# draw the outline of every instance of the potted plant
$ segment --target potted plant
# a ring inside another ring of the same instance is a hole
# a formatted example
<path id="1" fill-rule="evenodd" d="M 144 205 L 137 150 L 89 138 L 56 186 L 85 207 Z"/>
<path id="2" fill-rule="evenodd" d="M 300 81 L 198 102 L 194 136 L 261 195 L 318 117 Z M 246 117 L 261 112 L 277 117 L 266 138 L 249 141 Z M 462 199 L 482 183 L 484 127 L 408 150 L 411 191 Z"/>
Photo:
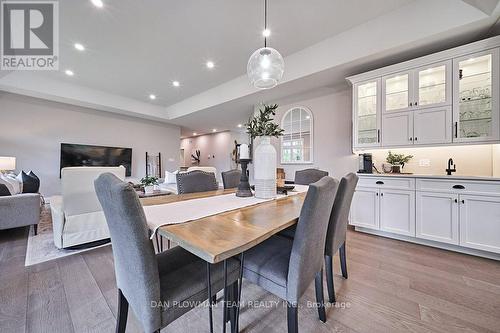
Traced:
<path id="1" fill-rule="evenodd" d="M 263 109 L 261 108 L 257 114 L 250 118 L 247 124 L 245 124 L 247 132 L 250 136 L 252 141 L 257 138 L 259 138 L 258 144 L 255 150 L 253 161 L 254 165 L 255 197 L 267 199 L 276 197 L 276 181 L 277 153 L 275 148 L 271 143 L 271 137 L 279 137 L 283 135 L 284 130 L 277 124 L 273 121 L 276 114 L 277 104 L 271 105 L 267 105 L 263 104 Z"/>
<path id="2" fill-rule="evenodd" d="M 153 176 L 145 176 L 145 177 L 140 180 L 142 181 L 140 181 L 144 188 L 144 193 L 146 194 L 150 194 L 154 192 L 154 188 L 158 183 L 158 178 Z"/>
<path id="3" fill-rule="evenodd" d="M 403 169 L 405 164 L 409 162 L 413 156 L 414 155 L 394 154 L 390 151 L 389 151 L 387 156 L 386 161 L 392 165 L 392 172 L 395 173 L 401 173 L 402 169 Z"/>

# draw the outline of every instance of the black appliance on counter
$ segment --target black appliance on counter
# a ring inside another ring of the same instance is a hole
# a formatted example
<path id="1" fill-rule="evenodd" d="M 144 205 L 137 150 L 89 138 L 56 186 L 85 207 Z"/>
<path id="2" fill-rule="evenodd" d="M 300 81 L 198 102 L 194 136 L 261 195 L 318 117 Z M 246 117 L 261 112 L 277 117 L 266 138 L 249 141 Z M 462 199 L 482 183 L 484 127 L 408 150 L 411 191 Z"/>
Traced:
<path id="1" fill-rule="evenodd" d="M 358 160 L 359 168 L 358 173 L 373 173 L 372 170 L 373 166 L 372 159 L 372 154 L 370 153 L 362 153 L 364 154 L 359 154 Z"/>

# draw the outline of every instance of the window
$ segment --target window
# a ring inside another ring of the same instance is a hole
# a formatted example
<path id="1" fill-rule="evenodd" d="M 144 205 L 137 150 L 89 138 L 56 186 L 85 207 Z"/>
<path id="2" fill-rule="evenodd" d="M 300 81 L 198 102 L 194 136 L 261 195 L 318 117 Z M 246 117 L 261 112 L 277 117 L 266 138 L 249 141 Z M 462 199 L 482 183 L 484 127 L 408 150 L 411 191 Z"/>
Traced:
<path id="1" fill-rule="evenodd" d="M 313 124 L 312 113 L 307 109 L 303 107 L 294 107 L 286 112 L 282 120 L 281 126 L 284 130 L 284 134 L 281 138 L 281 164 L 307 164 L 313 162 L 312 154 L 313 152 Z"/>

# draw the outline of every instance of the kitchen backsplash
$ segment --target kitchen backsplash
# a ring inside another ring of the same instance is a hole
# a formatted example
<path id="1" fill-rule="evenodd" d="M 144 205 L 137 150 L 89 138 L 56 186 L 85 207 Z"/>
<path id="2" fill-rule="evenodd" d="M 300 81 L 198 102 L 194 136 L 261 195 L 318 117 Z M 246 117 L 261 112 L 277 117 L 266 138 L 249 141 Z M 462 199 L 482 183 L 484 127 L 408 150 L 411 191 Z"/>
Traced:
<path id="1" fill-rule="evenodd" d="M 373 161 L 378 170 L 382 172 L 381 164 L 386 162 L 386 158 L 389 150 L 394 153 L 410 155 L 414 156 L 409 163 L 405 165 L 403 172 L 409 172 L 417 174 L 439 175 L 444 174 L 447 167 L 448 158 L 452 158 L 456 165 L 457 175 L 480 176 L 491 176 L 500 177 L 500 144 L 494 145 L 475 145 L 461 146 L 439 147 L 406 148 L 390 149 L 385 149 L 365 151 L 373 154 Z"/>

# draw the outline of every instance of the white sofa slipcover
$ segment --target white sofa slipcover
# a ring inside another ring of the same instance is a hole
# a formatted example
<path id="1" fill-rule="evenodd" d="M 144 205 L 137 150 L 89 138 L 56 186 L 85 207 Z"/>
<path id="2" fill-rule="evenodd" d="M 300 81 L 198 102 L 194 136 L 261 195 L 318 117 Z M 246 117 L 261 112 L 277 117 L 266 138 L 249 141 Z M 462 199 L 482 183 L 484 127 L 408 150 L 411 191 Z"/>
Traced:
<path id="1" fill-rule="evenodd" d="M 55 196 L 50 198 L 50 202 L 53 226 L 54 244 L 59 248 L 64 248 L 109 238 L 109 232 L 101 206 L 97 198 L 94 187 L 94 181 L 100 174 L 108 172 L 112 173 L 122 180 L 125 180 L 125 168 L 122 166 L 118 167 L 73 167 L 63 168 L 61 172 L 61 196 Z"/>

